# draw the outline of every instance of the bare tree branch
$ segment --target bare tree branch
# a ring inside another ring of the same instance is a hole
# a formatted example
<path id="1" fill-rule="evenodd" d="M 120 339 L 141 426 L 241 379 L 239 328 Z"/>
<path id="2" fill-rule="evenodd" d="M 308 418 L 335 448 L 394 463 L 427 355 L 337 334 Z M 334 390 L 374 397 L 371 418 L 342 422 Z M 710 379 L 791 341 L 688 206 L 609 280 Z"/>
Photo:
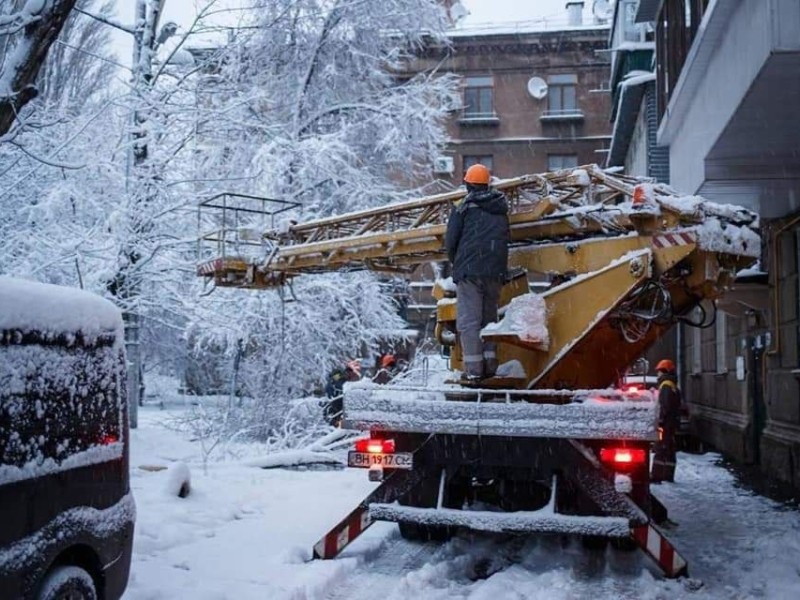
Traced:
<path id="1" fill-rule="evenodd" d="M 75 11 L 86 16 L 130 34 L 135 35 L 135 28 L 127 26 L 114 20 L 102 15 L 93 14 L 76 7 Z"/>

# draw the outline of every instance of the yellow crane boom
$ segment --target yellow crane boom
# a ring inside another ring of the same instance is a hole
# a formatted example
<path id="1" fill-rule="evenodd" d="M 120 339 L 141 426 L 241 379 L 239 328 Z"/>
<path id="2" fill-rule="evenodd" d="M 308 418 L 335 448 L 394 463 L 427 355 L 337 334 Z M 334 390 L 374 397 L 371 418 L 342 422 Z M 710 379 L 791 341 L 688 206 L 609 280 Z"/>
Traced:
<path id="1" fill-rule="evenodd" d="M 737 271 L 752 264 L 760 255 L 757 214 L 742 208 L 681 196 L 665 185 L 603 171 L 594 164 L 582 167 L 503 180 L 495 185 L 508 196 L 512 246 L 509 263 L 512 274 L 501 300 L 509 322 L 482 334 L 498 342 L 500 361 L 519 360 L 525 376 L 496 381 L 497 387 L 590 389 L 604 387 L 675 322 L 703 300 L 717 298 L 732 282 Z M 446 260 L 444 240 L 450 207 L 462 200 L 466 192 L 461 190 L 281 227 L 253 228 L 253 218 L 288 210 L 284 204 L 272 212 L 230 203 L 223 205 L 200 204 L 200 224 L 213 224 L 200 238 L 203 259 L 196 272 L 216 285 L 255 289 L 276 288 L 299 274 L 361 269 L 408 274 L 420 263 Z M 552 280 L 552 287 L 540 296 L 539 306 L 547 341 L 534 339 L 515 320 L 513 298 L 530 294 L 526 273 L 537 273 Z M 452 348 L 451 363 L 457 369 L 462 365 L 455 329 L 456 301 L 454 293 L 440 286 L 433 290 L 438 299 L 437 338 Z"/>

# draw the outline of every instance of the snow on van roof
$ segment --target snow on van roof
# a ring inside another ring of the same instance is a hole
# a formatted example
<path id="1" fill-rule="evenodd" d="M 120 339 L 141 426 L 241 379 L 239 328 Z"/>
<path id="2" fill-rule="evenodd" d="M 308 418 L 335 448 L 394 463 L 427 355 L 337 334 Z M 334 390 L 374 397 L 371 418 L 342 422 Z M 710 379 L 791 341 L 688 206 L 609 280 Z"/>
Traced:
<path id="1" fill-rule="evenodd" d="M 114 304 L 92 293 L 78 289 L 13 278 L 0 275 L 0 330 L 37 331 L 46 334 L 54 335 L 82 333 L 86 337 L 93 338 L 103 333 L 113 332 L 122 335 L 122 323 L 120 311 Z"/>

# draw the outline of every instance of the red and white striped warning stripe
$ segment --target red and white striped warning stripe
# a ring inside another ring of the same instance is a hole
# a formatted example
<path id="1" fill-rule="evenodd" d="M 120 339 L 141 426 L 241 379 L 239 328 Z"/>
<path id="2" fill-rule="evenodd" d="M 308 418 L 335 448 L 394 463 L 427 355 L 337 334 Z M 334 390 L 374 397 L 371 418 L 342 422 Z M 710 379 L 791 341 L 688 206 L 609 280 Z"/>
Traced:
<path id="1" fill-rule="evenodd" d="M 652 238 L 652 245 L 656 248 L 661 248 L 677 246 L 684 246 L 696 243 L 697 241 L 697 237 L 695 233 L 690 231 L 679 231 L 670 233 L 657 235 Z"/>
<path id="2" fill-rule="evenodd" d="M 671 544 L 655 526 L 650 523 L 633 528 L 634 537 L 641 548 L 652 558 L 659 564 L 667 577 L 676 577 L 686 574 L 687 566 L 687 562 L 675 549 Z"/>
<path id="3" fill-rule="evenodd" d="M 334 558 L 350 543 L 363 533 L 372 523 L 369 514 L 368 508 L 359 506 L 314 545 L 313 553 L 315 558 L 330 559 Z"/>

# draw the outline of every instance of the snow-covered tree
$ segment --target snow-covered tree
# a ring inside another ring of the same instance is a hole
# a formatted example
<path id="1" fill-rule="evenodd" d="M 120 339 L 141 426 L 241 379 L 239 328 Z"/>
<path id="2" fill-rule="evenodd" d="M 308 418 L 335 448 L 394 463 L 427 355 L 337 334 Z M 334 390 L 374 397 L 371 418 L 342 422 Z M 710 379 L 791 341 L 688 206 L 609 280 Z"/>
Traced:
<path id="1" fill-rule="evenodd" d="M 237 190 L 299 203 L 302 207 L 293 217 L 304 220 L 387 203 L 420 191 L 430 180 L 430 165 L 445 141 L 444 118 L 458 102 L 454 80 L 446 74 L 430 73 L 405 78 L 407 62 L 429 39 L 441 39 L 447 19 L 436 0 L 400 0 L 377 3 L 318 0 L 279 0 L 252 12 L 253 21 L 213 58 L 214 69 L 207 71 L 201 87 L 198 166 L 209 179 L 228 179 Z M 198 307 L 207 316 L 196 318 L 213 340 L 223 331 L 266 350 L 247 354 L 241 379 L 248 392 L 259 399 L 257 421 L 271 428 L 285 411 L 285 400 L 322 380 L 328 370 L 381 340 L 398 336 L 403 326 L 388 290 L 371 275 L 332 275 L 298 278 L 294 291 L 299 302 L 286 304 L 273 292 L 254 298 L 239 292 L 215 292 Z M 224 346 L 231 350 L 237 346 L 230 339 Z"/>
<path id="2" fill-rule="evenodd" d="M 219 137 L 208 164 L 233 164 L 243 173 L 255 177 L 258 191 L 266 196 L 302 202 L 304 216 L 323 216 L 380 204 L 430 182 L 430 164 L 445 140 L 444 118 L 459 102 L 453 77 L 438 73 L 424 73 L 412 78 L 405 77 L 407 63 L 428 39 L 442 39 L 447 20 L 441 5 L 437 0 L 388 0 L 380 2 L 356 2 L 341 0 L 276 0 L 253 11 L 254 22 L 236 36 L 221 61 L 218 88 L 237 88 L 235 109 L 215 114 L 211 134 Z"/>
<path id="3" fill-rule="evenodd" d="M 235 349 L 243 344 L 240 388 L 253 398 L 251 418 L 262 423 L 261 434 L 275 427 L 289 398 L 318 387 L 331 367 L 403 329 L 389 293 L 369 274 L 341 274 L 297 279 L 292 303 L 290 294 L 220 290 L 205 296 L 194 272 L 197 201 L 223 191 L 236 191 L 300 202 L 295 219 L 338 213 L 401 198 L 429 181 L 428 164 L 445 140 L 443 118 L 455 103 L 454 82 L 447 75 L 427 74 L 406 80 L 402 68 L 427 37 L 438 38 L 445 22 L 436 0 L 372 2 L 279 1 L 251 8 L 249 25 L 231 35 L 230 43 L 206 50 L 185 51 L 189 39 L 204 28 L 216 2 L 207 0 L 195 25 L 179 32 L 157 28 L 158 0 L 137 0 L 133 30 L 140 44 L 131 85 L 114 85 L 104 65 L 105 41 L 99 30 L 109 18 L 99 1 L 86 0 L 61 39 L 64 43 L 40 76 L 42 114 L 52 119 L 47 128 L 30 128 L 17 144 L 0 144 L 0 272 L 84 287 L 110 297 L 124 310 L 130 332 L 140 332 L 140 348 L 151 363 L 174 364 L 188 339 L 198 354 L 230 366 Z M 92 81 L 95 88 L 70 86 L 72 80 Z M 91 54 L 67 50 L 92 45 Z"/>
<path id="4" fill-rule="evenodd" d="M 23 2 L 5 2 L 0 14 L 0 43 L 4 47 L 0 69 L 0 136 L 5 135 L 19 118 L 21 110 L 38 95 L 39 91 L 35 84 L 37 76 L 51 46 L 59 34 L 77 0 L 27 0 Z"/>

